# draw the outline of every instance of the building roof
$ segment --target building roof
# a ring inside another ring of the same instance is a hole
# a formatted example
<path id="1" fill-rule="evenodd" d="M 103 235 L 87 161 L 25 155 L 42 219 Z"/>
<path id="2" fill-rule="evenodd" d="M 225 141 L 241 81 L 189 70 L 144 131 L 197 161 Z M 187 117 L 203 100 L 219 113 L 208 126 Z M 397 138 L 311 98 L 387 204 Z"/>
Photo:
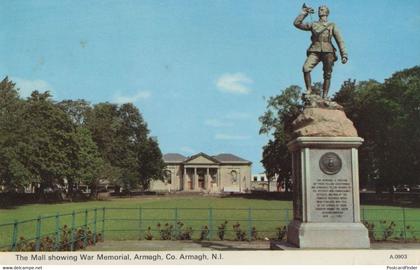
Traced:
<path id="1" fill-rule="evenodd" d="M 232 154 L 228 153 L 222 153 L 220 154 L 212 157 L 218 160 L 222 163 L 252 163 L 249 161 Z"/>
<path id="2" fill-rule="evenodd" d="M 169 163 L 180 163 L 187 162 L 191 160 L 200 155 L 219 163 L 242 164 L 251 164 L 252 162 L 237 156 L 230 153 L 222 153 L 214 156 L 210 156 L 206 154 L 201 152 L 201 153 L 196 154 L 189 157 L 188 158 L 180 154 L 176 153 L 168 153 L 163 155 L 163 158 L 164 162 Z"/>
<path id="3" fill-rule="evenodd" d="M 186 161 L 186 157 L 180 154 L 176 153 L 166 153 L 168 154 L 164 154 L 163 157 L 164 162 L 169 163 L 182 163 L 185 159 Z"/>
<path id="4" fill-rule="evenodd" d="M 194 159 L 200 156 L 202 156 L 211 161 L 212 161 L 216 163 L 220 163 L 220 161 L 211 156 L 208 155 L 202 152 L 200 152 L 200 153 L 193 155 L 189 157 L 185 160 L 184 159 L 184 163 L 188 163 L 189 161 Z"/>

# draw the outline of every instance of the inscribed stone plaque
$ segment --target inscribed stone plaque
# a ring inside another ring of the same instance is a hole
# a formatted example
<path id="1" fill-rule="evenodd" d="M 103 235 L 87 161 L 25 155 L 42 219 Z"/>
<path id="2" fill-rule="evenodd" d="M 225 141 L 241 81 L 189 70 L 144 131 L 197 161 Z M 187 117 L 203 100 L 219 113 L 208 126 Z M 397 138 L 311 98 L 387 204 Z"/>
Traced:
<path id="1" fill-rule="evenodd" d="M 353 195 L 353 188 L 351 166 L 351 150 L 347 149 L 328 150 L 318 149 L 311 149 L 310 152 L 309 178 L 307 184 L 309 209 L 308 214 L 308 222 L 354 222 Z"/>

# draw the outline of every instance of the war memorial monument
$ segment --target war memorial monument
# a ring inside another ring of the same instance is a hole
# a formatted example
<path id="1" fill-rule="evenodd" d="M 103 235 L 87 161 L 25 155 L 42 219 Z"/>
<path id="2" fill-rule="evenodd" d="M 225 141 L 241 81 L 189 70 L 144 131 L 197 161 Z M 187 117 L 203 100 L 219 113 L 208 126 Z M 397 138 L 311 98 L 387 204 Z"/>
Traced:
<path id="1" fill-rule="evenodd" d="M 337 43 L 342 63 L 349 61 L 343 38 L 335 24 L 327 20 L 329 13 L 328 7 L 322 6 L 318 8 L 319 21 L 308 23 L 303 22 L 308 14 L 314 13 L 313 9 L 304 5 L 301 12 L 294 22 L 294 26 L 302 30 L 311 32 L 311 44 L 307 52 L 307 58 L 303 66 L 303 70 L 306 92 L 302 98 L 305 106 L 303 111 L 293 123 L 293 139 L 288 143 L 288 147 L 292 154 L 292 175 L 294 186 L 294 196 L 293 201 L 294 217 L 288 228 L 287 242 L 301 248 L 369 248 L 370 244 L 367 230 L 360 220 L 359 183 L 358 148 L 363 142 L 353 124 L 346 116 L 342 106 L 330 100 L 328 96 L 334 62 L 337 61 L 336 50 L 333 44 L 332 39 Z M 323 82 L 321 96 L 312 92 L 310 71 L 321 62 L 323 66 Z"/>

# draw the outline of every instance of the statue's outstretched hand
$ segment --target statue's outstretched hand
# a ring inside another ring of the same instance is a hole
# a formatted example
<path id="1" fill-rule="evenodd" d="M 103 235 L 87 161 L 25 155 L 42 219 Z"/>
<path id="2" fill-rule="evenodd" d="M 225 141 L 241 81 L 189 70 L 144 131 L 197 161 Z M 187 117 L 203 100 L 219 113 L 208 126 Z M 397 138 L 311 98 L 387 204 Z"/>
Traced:
<path id="1" fill-rule="evenodd" d="M 346 57 L 342 57 L 341 62 L 343 63 L 341 64 L 346 64 L 348 62 L 348 58 Z"/>

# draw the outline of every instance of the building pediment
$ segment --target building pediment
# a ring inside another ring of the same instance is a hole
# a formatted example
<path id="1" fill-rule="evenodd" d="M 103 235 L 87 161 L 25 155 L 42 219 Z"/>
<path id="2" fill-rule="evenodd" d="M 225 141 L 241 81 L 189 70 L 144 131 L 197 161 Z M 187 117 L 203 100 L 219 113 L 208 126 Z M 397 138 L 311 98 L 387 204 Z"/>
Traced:
<path id="1" fill-rule="evenodd" d="M 187 165 L 188 164 L 213 164 L 215 165 L 220 163 L 219 161 L 208 155 L 204 153 L 199 153 L 185 160 L 183 163 Z"/>

